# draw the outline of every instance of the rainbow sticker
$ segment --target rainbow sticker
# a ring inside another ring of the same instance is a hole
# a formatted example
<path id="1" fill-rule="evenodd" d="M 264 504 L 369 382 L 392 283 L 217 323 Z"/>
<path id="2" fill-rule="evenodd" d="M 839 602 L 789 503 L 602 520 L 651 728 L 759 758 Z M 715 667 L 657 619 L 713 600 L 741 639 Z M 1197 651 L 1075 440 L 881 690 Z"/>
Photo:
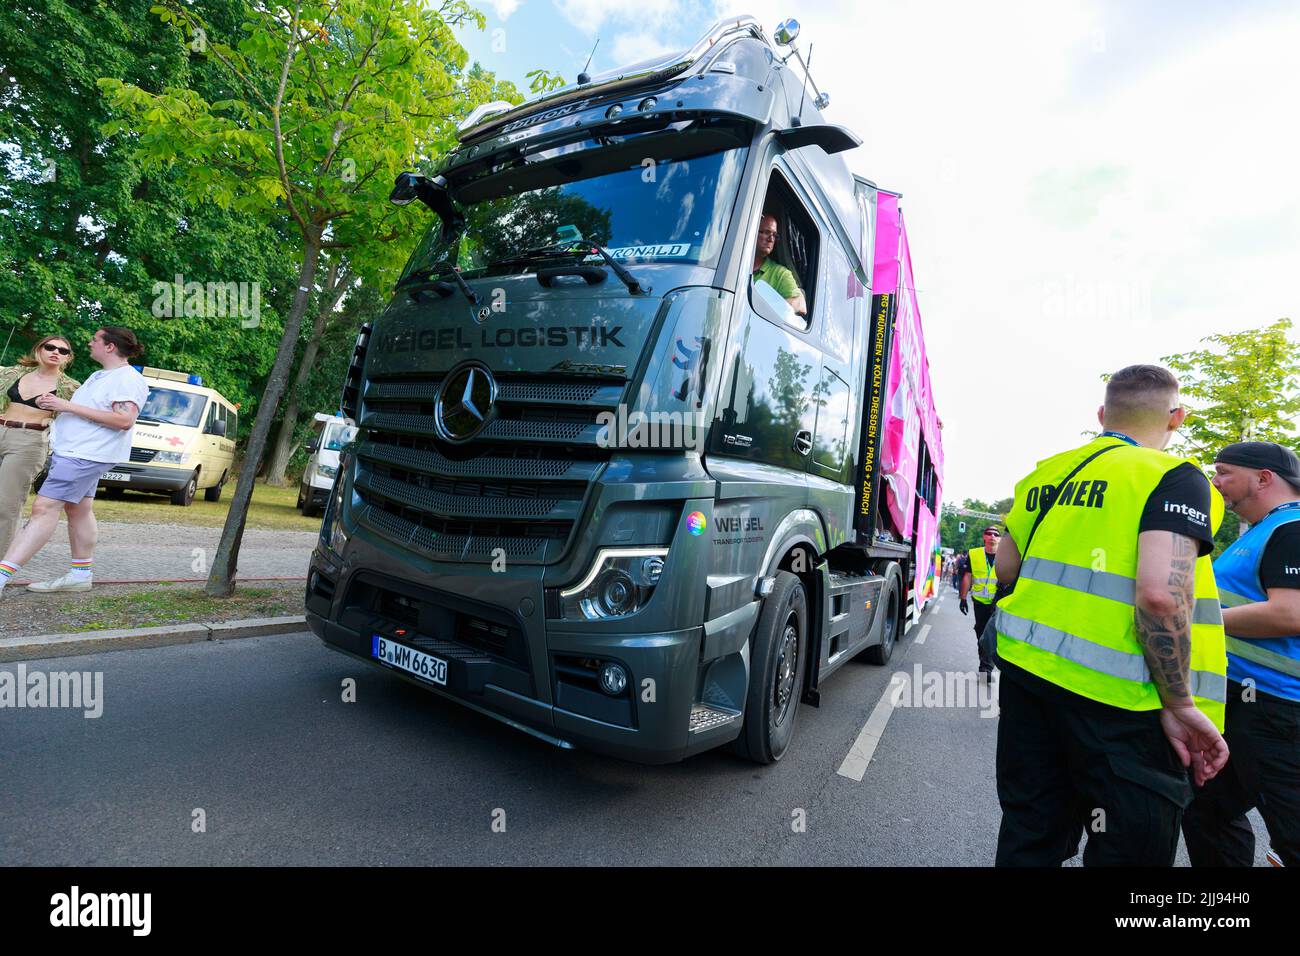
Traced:
<path id="1" fill-rule="evenodd" d="M 687 516 L 686 523 L 688 529 L 690 533 L 697 536 L 703 534 L 707 524 L 706 516 L 701 511 L 695 511 Z"/>

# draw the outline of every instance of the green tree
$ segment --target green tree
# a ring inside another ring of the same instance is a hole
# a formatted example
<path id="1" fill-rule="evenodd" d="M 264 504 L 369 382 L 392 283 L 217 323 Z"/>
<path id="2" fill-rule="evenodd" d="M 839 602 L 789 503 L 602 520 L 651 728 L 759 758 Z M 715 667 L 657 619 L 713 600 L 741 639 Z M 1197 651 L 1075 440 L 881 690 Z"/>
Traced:
<path id="1" fill-rule="evenodd" d="M 250 6 L 236 32 L 224 33 L 189 6 L 170 0 L 152 10 L 178 28 L 171 42 L 201 47 L 226 76 L 227 90 L 222 98 L 205 97 L 193 89 L 130 83 L 107 77 L 99 85 L 123 117 L 108 128 L 133 138 L 136 158 L 150 168 L 180 165 L 191 198 L 202 198 L 292 233 L 299 247 L 297 283 L 246 452 L 244 463 L 207 584 L 208 593 L 220 596 L 232 593 L 249 501 L 275 414 L 289 381 L 303 319 L 315 293 L 322 252 L 345 256 L 352 270 L 378 284 L 395 272 L 409 247 L 392 241 L 413 236 L 425 218 L 421 210 L 391 206 L 385 199 L 397 172 L 428 159 L 454 142 L 455 122 L 484 97 L 503 98 L 481 71 L 466 70 L 467 56 L 454 37 L 453 28 L 470 22 L 482 29 L 484 17 L 462 0 L 447 0 L 435 8 L 412 0 L 295 0 L 292 6 Z"/>
<path id="2" fill-rule="evenodd" d="M 1162 360 L 1179 376 L 1182 396 L 1189 412 L 1178 441 L 1169 451 L 1209 464 L 1225 445 L 1248 440 L 1271 441 L 1291 447 L 1296 447 L 1295 418 L 1300 415 L 1300 352 L 1287 336 L 1293 324 L 1284 317 L 1264 328 L 1210 336 L 1201 340 L 1210 347 L 1169 356 Z M 1216 555 L 1244 532 L 1244 522 L 1227 514 L 1215 539 Z"/>
<path id="3" fill-rule="evenodd" d="M 1271 441 L 1291 446 L 1296 442 L 1295 420 L 1300 414 L 1300 350 L 1289 340 L 1290 320 L 1283 318 L 1264 328 L 1210 336 L 1201 340 L 1210 347 L 1165 357 L 1163 361 L 1178 375 L 1188 413 L 1176 452 L 1208 462 L 1227 444 L 1249 440 Z"/>
<path id="4" fill-rule="evenodd" d="M 294 276 L 282 235 L 268 225 L 187 199 L 180 170 L 145 170 L 134 158 L 131 144 L 106 138 L 101 127 L 111 116 L 95 81 L 105 76 L 129 83 L 155 82 L 219 95 L 220 79 L 212 64 L 178 43 L 143 4 L 97 0 L 48 0 L 40 4 L 0 5 L 0 297 L 0 343 L 6 344 L 1 363 L 11 363 L 36 337 L 56 331 L 71 337 L 78 353 L 71 373 L 81 379 L 95 369 L 83 346 L 97 325 L 127 325 L 141 334 L 148 364 L 198 373 L 243 407 L 242 421 L 250 423 L 262 379 L 270 368 Z M 154 317 L 155 283 L 171 283 L 178 273 L 198 282 L 230 278 L 257 284 L 261 292 L 261 323 L 242 329 L 237 319 L 203 315 L 176 318 Z M 245 9 L 244 0 L 200 0 L 195 6 L 217 23 L 238 25 Z"/>

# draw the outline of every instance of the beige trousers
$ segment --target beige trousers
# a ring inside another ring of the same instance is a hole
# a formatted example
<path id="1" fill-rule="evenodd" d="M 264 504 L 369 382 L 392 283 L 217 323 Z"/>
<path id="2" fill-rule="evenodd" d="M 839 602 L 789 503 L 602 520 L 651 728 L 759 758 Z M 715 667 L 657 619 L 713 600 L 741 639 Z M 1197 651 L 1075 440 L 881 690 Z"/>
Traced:
<path id="1" fill-rule="evenodd" d="M 23 509 L 34 478 L 45 465 L 49 447 L 49 430 L 16 429 L 0 426 L 0 558 L 6 553 L 21 519 Z"/>

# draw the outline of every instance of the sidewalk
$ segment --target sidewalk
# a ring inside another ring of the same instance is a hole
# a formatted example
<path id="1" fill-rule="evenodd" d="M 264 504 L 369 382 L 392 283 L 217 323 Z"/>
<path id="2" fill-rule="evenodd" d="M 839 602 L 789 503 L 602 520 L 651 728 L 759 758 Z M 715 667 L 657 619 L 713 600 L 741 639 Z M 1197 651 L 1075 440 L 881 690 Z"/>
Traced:
<path id="1" fill-rule="evenodd" d="M 155 524 L 99 522 L 94 572 L 96 582 L 169 581 L 206 578 L 221 535 L 221 528 Z M 312 532 L 247 529 L 244 534 L 238 562 L 238 579 L 269 578 L 304 578 L 317 535 Z M 22 568 L 14 584 L 51 579 L 67 572 L 70 560 L 66 524 L 63 520 L 50 541 L 40 553 Z"/>

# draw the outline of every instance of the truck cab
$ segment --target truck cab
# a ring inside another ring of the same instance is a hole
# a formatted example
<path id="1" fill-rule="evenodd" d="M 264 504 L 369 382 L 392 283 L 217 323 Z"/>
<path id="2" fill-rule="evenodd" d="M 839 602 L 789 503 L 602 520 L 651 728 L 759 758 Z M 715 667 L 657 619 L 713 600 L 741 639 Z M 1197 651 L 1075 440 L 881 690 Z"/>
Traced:
<path id="1" fill-rule="evenodd" d="M 459 144 L 430 175 L 403 174 L 392 198 L 429 205 L 432 224 L 410 259 L 385 313 L 358 336 L 341 403 L 359 430 L 343 452 L 308 577 L 307 619 L 327 647 L 363 659 L 561 747 L 581 746 L 641 762 L 664 763 L 725 744 L 760 764 L 778 760 L 790 744 L 800 701 L 817 703 L 822 680 L 855 656 L 885 663 L 918 603 L 915 536 L 888 515 L 884 418 L 894 311 L 873 298 L 876 221 L 880 190 L 849 172 L 841 156 L 858 137 L 822 120 L 807 77 L 748 17 L 718 22 L 691 50 L 600 76 L 518 107 L 480 110 L 463 124 Z M 805 315 L 757 273 L 760 222 L 802 294 Z M 934 495 L 933 459 L 910 462 L 906 511 L 924 480 Z M 792 49 L 798 25 L 784 24 L 777 37 Z"/>

